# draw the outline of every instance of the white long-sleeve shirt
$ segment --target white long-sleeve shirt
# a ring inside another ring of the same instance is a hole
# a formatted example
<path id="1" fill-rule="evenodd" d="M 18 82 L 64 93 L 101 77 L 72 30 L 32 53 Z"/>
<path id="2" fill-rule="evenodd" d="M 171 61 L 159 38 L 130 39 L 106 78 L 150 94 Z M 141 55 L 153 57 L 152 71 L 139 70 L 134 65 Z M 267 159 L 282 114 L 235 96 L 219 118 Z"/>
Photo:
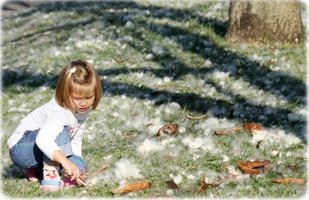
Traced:
<path id="1" fill-rule="evenodd" d="M 74 155 L 82 156 L 81 150 L 82 142 L 82 134 L 86 127 L 86 123 L 88 119 L 90 111 L 89 110 L 85 113 L 81 114 L 72 112 L 70 109 L 66 109 L 60 106 L 56 102 L 54 97 L 52 100 L 45 104 L 37 108 L 20 121 L 20 123 L 8 140 L 7 143 L 11 149 L 23 136 L 26 131 L 32 131 L 40 129 L 36 139 L 36 144 L 40 149 L 49 159 L 53 160 L 53 153 L 57 150 L 61 150 L 55 142 L 58 135 L 62 132 L 64 127 L 68 126 L 69 130 L 72 130 L 70 134 L 71 138 L 71 144 Z"/>

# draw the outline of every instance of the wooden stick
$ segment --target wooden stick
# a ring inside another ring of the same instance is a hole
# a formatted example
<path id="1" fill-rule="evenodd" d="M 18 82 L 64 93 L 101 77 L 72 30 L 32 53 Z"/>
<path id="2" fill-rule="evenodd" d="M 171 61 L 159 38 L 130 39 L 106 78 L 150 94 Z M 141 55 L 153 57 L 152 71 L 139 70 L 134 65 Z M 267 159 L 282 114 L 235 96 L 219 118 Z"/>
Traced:
<path id="1" fill-rule="evenodd" d="M 190 119 L 201 119 L 206 117 L 208 115 L 203 115 L 198 117 L 194 117 L 187 114 L 185 114 L 186 117 Z"/>
<path id="2" fill-rule="evenodd" d="M 202 184 L 194 194 L 195 195 L 196 195 L 203 189 L 204 191 L 207 187 L 207 185 L 203 182 Z"/>
<path id="3" fill-rule="evenodd" d="M 305 185 L 307 181 L 307 179 L 303 178 L 283 178 L 285 179 L 273 180 L 272 181 L 272 182 L 277 183 L 290 184 L 288 183 L 296 184 Z"/>
<path id="4" fill-rule="evenodd" d="M 85 186 L 86 184 L 86 182 L 81 176 L 76 179 L 74 179 L 75 181 L 81 185 Z M 64 171 L 69 178 L 72 176 L 68 175 L 68 171 L 65 169 Z"/>
<path id="5" fill-rule="evenodd" d="M 97 170 L 92 173 L 87 175 L 88 174 L 83 175 L 87 178 L 88 178 L 96 175 L 102 171 L 109 167 L 109 165 L 104 165 L 99 169 Z"/>

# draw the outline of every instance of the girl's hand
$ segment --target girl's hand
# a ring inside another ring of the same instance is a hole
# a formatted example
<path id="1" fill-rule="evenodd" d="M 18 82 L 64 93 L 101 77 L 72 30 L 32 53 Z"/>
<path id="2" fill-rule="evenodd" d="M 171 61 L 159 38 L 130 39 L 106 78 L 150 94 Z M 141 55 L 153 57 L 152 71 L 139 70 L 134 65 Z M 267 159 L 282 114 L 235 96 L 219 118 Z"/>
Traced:
<path id="1" fill-rule="evenodd" d="M 66 170 L 66 174 L 71 177 L 71 181 L 76 180 L 78 177 L 79 179 L 80 174 L 79 169 L 74 163 L 67 159 L 67 160 L 62 163 L 63 168 Z"/>
<path id="2" fill-rule="evenodd" d="M 67 176 L 68 174 L 71 178 L 71 182 L 72 181 L 80 177 L 80 174 L 79 169 L 72 161 L 68 160 L 66 156 L 59 150 L 58 150 L 53 153 L 53 157 L 54 161 L 55 161 L 61 164 L 63 168 L 67 171 Z"/>

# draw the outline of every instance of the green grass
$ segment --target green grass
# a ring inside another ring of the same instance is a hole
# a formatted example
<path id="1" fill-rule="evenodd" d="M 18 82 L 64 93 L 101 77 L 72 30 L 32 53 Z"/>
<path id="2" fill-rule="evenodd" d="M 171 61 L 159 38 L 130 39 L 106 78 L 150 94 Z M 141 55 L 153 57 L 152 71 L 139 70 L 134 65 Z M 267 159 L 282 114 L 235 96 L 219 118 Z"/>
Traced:
<path id="1" fill-rule="evenodd" d="M 179 198 L 302 198 L 307 192 L 307 186 L 275 184 L 270 180 L 288 177 L 307 178 L 306 143 L 306 49 L 304 44 L 292 45 L 284 43 L 231 44 L 224 41 L 228 19 L 228 3 L 207 1 L 194 2 L 190 4 L 185 1 L 163 1 L 99 2 L 57 2 L 40 4 L 30 10 L 2 17 L 2 88 L 1 109 L 2 113 L 1 136 L 2 195 L 14 198 L 63 198 L 67 197 L 106 198 L 147 198 L 156 194 L 173 196 Z M 14 165 L 10 159 L 6 142 L 22 118 L 34 109 L 50 100 L 54 95 L 59 73 L 68 62 L 76 59 L 85 59 L 95 66 L 101 78 L 103 89 L 103 96 L 97 110 L 92 112 L 83 141 L 83 156 L 89 165 L 88 171 L 91 172 L 105 164 L 110 164 L 109 168 L 102 172 L 85 187 L 66 189 L 53 193 L 44 192 L 39 188 L 40 183 L 28 182 L 24 171 Z M 205 176 L 209 176 L 213 182 L 219 180 L 219 176 L 230 177 L 224 166 L 238 168 L 236 161 L 271 160 L 272 170 L 237 182 L 225 183 L 217 187 L 209 187 L 194 197 L 195 191 L 200 187 Z M 242 126 L 246 122 L 258 123 L 271 134 L 259 138 L 263 141 L 259 149 L 256 142 L 248 130 L 223 136 L 214 135 L 215 130 Z M 143 178 L 130 177 L 121 180 L 116 178 L 117 164 L 121 159 L 127 159 L 139 169 Z M 125 183 L 129 184 L 138 181 L 150 181 L 153 185 L 148 190 L 113 195 L 110 191 Z M 175 122 L 180 126 L 175 135 L 168 137 L 155 137 L 156 133 L 161 126 Z M 180 174 L 183 180 L 178 184 L 179 190 L 171 190 L 165 182 Z M 161 150 L 145 152 L 139 150 L 147 139 L 153 145 L 161 145 Z M 207 113 L 206 119 L 194 120 L 185 117 L 186 113 L 196 117 Z M 136 138 L 132 140 L 125 139 L 136 134 Z M 203 145 L 194 144 L 202 138 Z M 297 165 L 296 169 L 291 169 L 289 165 Z M 165 158 L 173 155 L 173 159 Z"/>

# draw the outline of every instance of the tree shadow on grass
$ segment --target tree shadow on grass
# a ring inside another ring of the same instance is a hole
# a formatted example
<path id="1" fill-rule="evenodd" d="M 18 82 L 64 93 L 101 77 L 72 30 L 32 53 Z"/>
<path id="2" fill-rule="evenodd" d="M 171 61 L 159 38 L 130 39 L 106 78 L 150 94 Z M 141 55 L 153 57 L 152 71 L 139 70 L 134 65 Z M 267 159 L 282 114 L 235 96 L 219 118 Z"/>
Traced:
<path id="1" fill-rule="evenodd" d="M 75 29 L 102 20 L 106 27 L 111 26 L 126 28 L 127 33 L 133 40 L 124 42 L 132 48 L 142 53 L 147 53 L 155 55 L 154 61 L 163 67 L 156 69 L 148 69 L 142 68 L 130 69 L 126 68 L 118 69 L 99 69 L 98 74 L 103 75 L 115 75 L 128 74 L 134 72 L 150 73 L 161 78 L 168 76 L 177 81 L 190 74 L 197 78 L 202 77 L 206 83 L 214 87 L 218 92 L 228 96 L 244 107 L 243 116 L 233 114 L 233 108 L 234 104 L 226 101 L 203 97 L 193 93 L 175 93 L 170 91 L 153 89 L 145 86 L 139 87 L 134 85 L 107 81 L 102 81 L 105 93 L 113 95 L 123 94 L 132 97 L 154 100 L 158 105 L 170 102 L 176 102 L 182 107 L 193 112 L 207 113 L 211 110 L 215 117 L 234 119 L 244 123 L 253 121 L 267 128 L 274 127 L 292 131 L 306 143 L 305 130 L 305 117 L 295 114 L 301 120 L 296 123 L 289 122 L 287 115 L 293 111 L 265 105 L 258 105 L 247 102 L 248 98 L 235 94 L 231 91 L 224 89 L 216 82 L 205 78 L 206 75 L 216 72 L 225 72 L 235 79 L 242 79 L 253 87 L 291 102 L 298 106 L 305 106 L 305 101 L 298 101 L 306 96 L 306 86 L 304 82 L 284 73 L 271 71 L 268 67 L 231 52 L 216 44 L 213 39 L 203 34 L 190 31 L 184 28 L 149 21 L 135 17 L 141 11 L 149 10 L 149 14 L 146 18 L 162 19 L 166 18 L 180 23 L 195 19 L 199 26 L 210 27 L 218 36 L 222 37 L 226 34 L 227 22 L 201 16 L 188 9 L 167 8 L 158 6 L 148 6 L 133 2 L 48 2 L 39 5 L 30 13 L 41 12 L 51 13 L 61 11 L 75 12 L 81 15 L 86 14 L 91 18 L 84 21 L 69 23 L 59 26 L 49 27 L 19 37 L 3 43 L 4 45 L 22 40 L 31 40 L 33 36 L 49 31 Z M 180 46 L 182 51 L 196 55 L 209 60 L 214 64 L 212 69 L 198 69 L 183 62 L 169 50 L 165 49 L 164 55 L 158 55 L 152 49 L 154 40 L 143 38 L 140 29 L 147 29 L 155 37 L 169 38 Z M 56 75 L 34 75 L 28 74 L 18 77 L 9 70 L 4 70 L 3 75 L 3 88 L 7 91 L 12 85 L 24 84 L 28 81 L 27 85 L 34 88 L 45 84 L 47 80 L 53 83 L 51 87 L 56 87 Z M 274 111 L 268 115 L 268 119 L 260 118 L 266 109 Z M 126 21 L 134 21 L 134 27 L 125 27 Z M 112 8 L 115 12 L 107 12 Z M 20 17 L 27 16 L 21 13 Z M 34 81 L 29 81 L 31 77 Z"/>

